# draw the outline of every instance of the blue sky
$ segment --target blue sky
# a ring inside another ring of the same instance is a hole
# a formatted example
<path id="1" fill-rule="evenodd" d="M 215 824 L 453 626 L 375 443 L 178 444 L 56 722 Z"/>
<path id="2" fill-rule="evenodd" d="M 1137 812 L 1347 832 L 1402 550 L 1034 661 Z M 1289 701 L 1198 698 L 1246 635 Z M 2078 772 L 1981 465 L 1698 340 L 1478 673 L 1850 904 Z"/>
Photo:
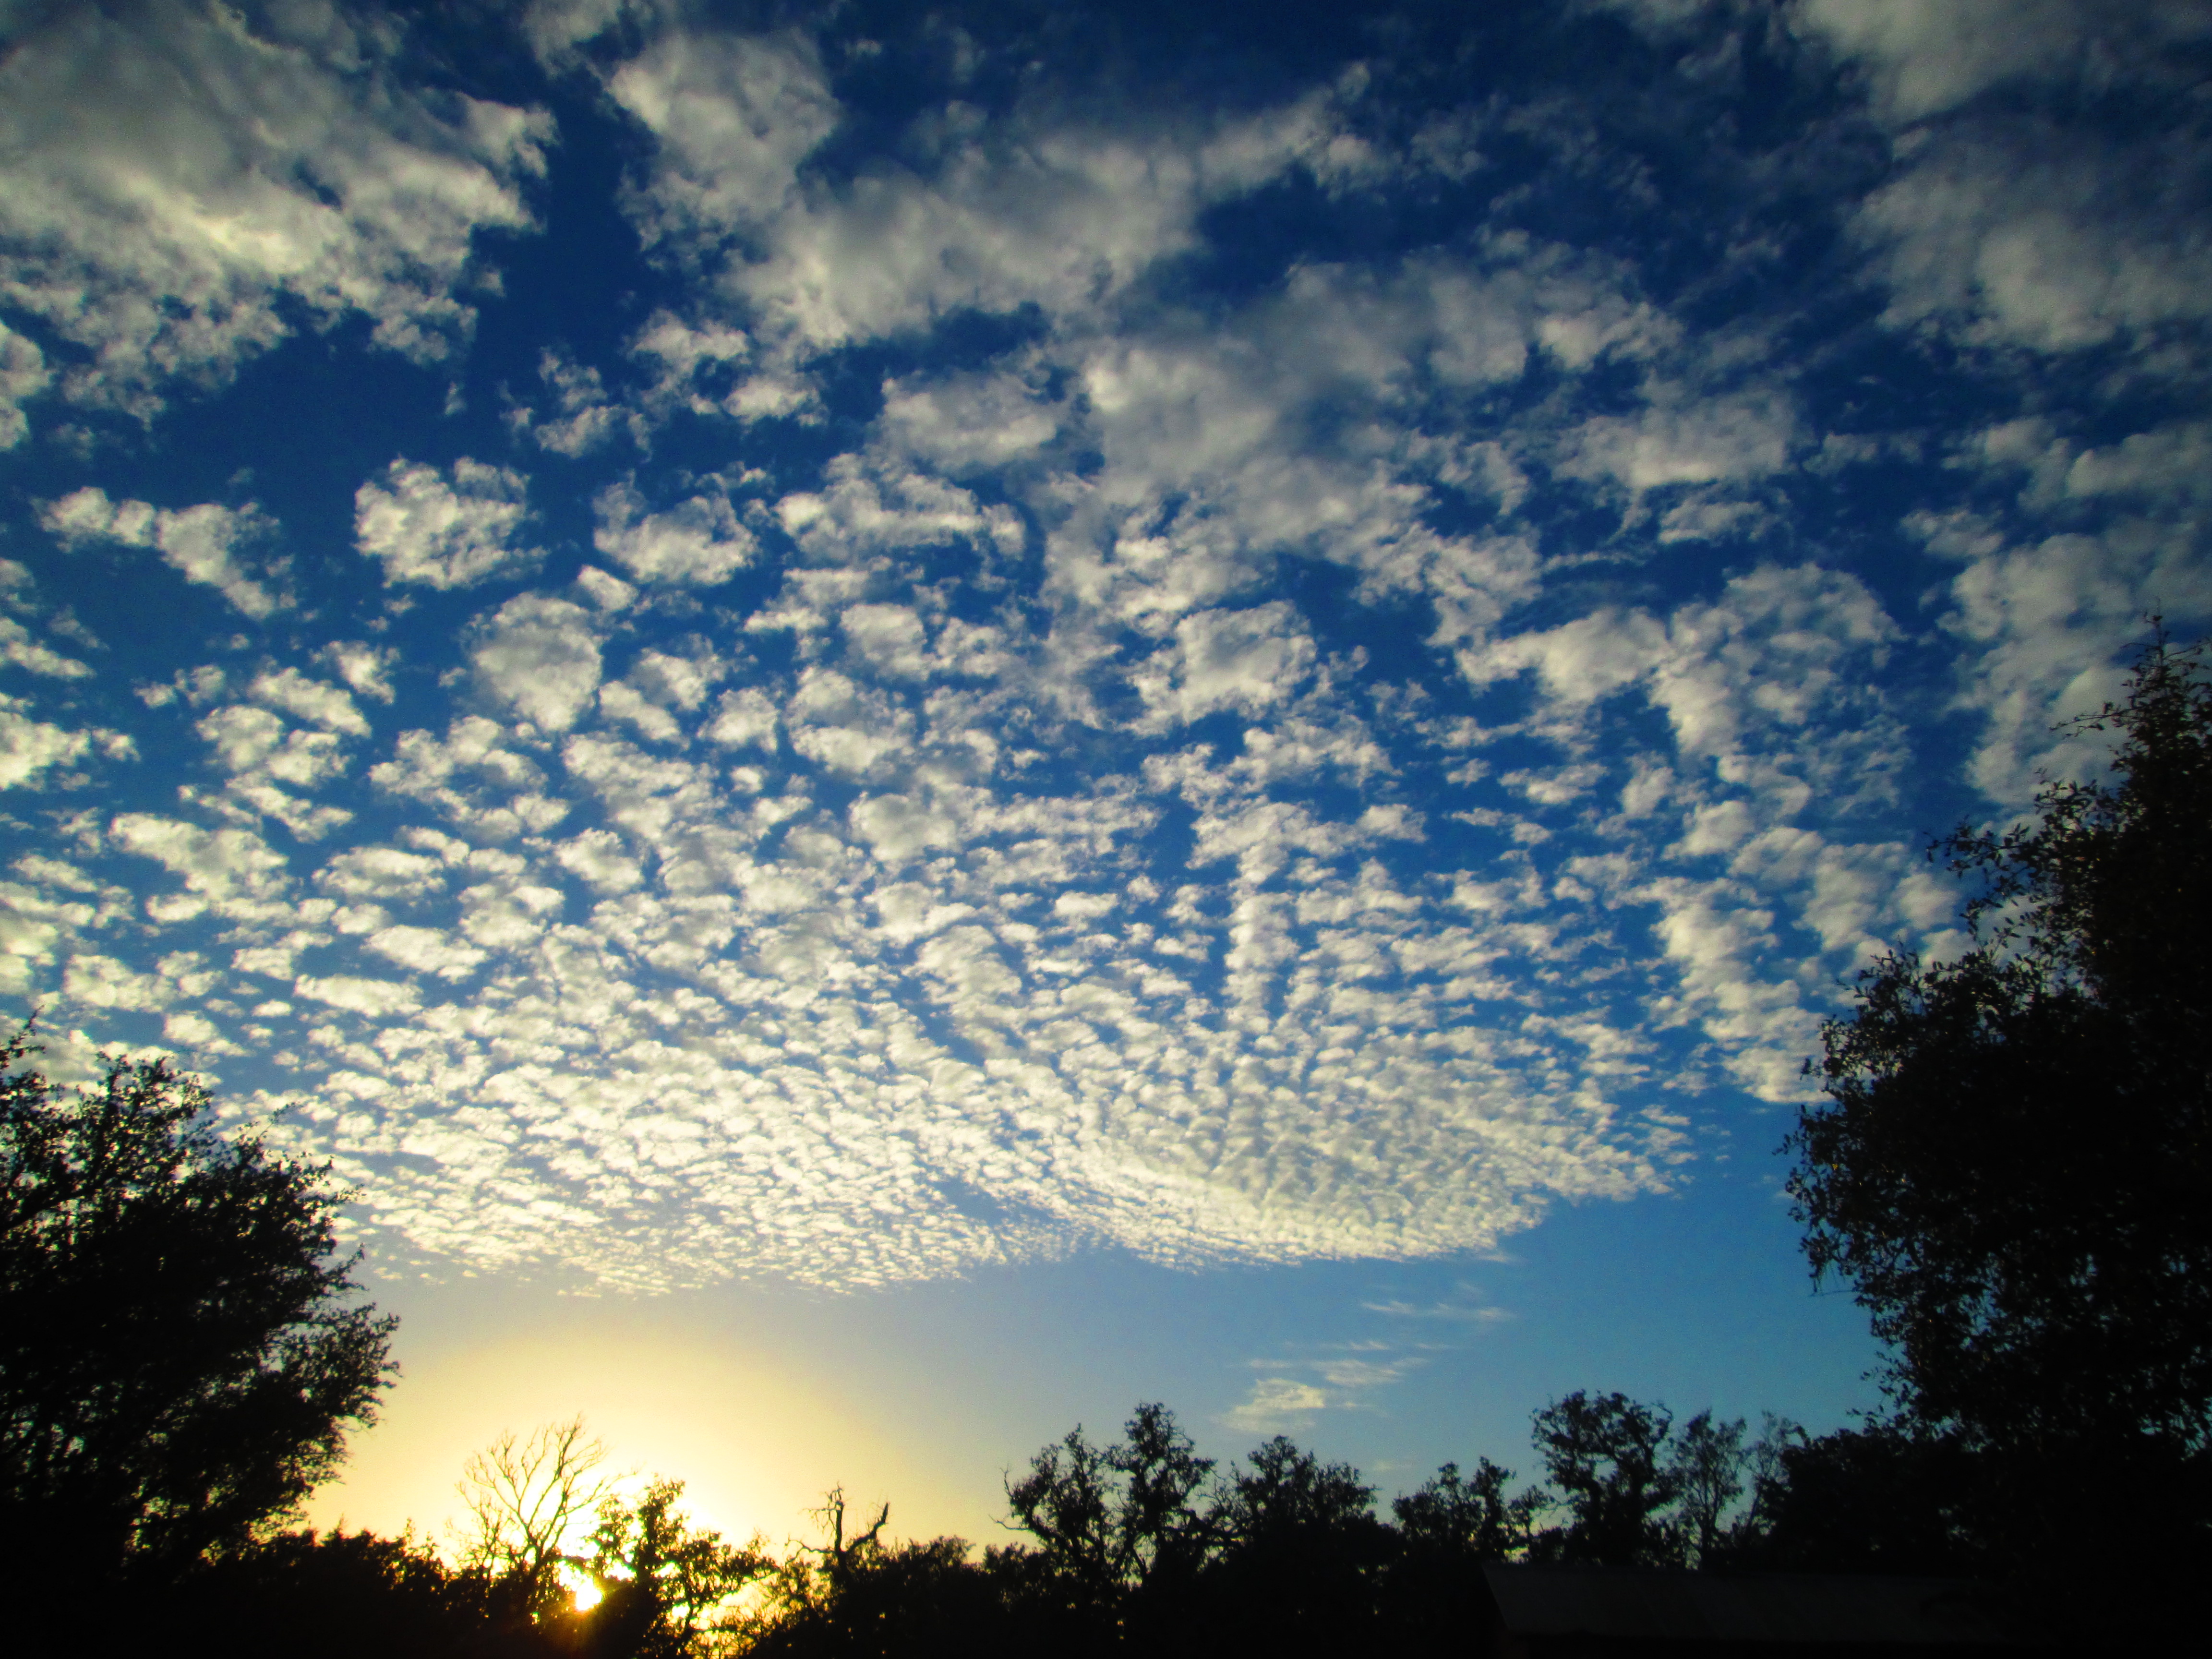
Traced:
<path id="1" fill-rule="evenodd" d="M 1926 831 L 2006 817 L 2098 750 L 2052 727 L 2111 698 L 2154 611 L 2187 639 L 2205 620 L 2208 7 L 1904 0 L 1331 7 L 692 7 L 578 0 L 510 9 L 0 7 L 0 965 L 70 1075 L 102 1043 L 167 1048 L 218 1079 L 227 1112 L 338 1170 L 407 1374 L 347 1488 L 355 1520 L 433 1519 L 461 1454 L 509 1423 L 588 1407 L 628 1454 L 693 1476 L 728 1525 L 783 1529 L 821 1486 L 882 1487 L 916 1528 L 988 1529 L 1000 1472 L 1066 1426 L 1165 1397 L 1219 1454 L 1282 1430 L 1402 1487 L 1447 1457 L 1525 1461 L 1527 1412 L 1577 1386 L 1832 1424 L 1874 1401 L 1856 1310 L 1806 1284 L 1774 1155 L 1822 1020 L 1881 949 L 1956 950 L 1954 893 L 1923 858 Z M 781 1400 L 739 1434 L 716 1399 Z"/>

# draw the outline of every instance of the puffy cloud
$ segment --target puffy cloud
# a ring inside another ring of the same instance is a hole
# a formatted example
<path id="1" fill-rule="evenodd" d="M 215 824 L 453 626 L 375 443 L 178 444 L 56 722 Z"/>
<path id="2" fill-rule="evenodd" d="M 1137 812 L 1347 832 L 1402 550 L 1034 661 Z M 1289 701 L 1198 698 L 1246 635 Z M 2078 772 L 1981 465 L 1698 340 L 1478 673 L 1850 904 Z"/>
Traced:
<path id="1" fill-rule="evenodd" d="M 620 838 L 605 830 L 591 830 L 562 844 L 555 854 L 559 863 L 602 894 L 610 895 L 628 891 L 640 885 L 645 877 L 640 861 L 628 854 Z"/>
<path id="2" fill-rule="evenodd" d="M 755 228 L 778 212 L 794 189 L 796 167 L 834 128 L 840 116 L 812 45 L 796 33 L 762 37 L 672 30 L 608 76 L 608 91 L 657 141 L 659 153 L 641 204 L 649 235 L 712 247 L 732 233 Z"/>
<path id="3" fill-rule="evenodd" d="M 539 375 L 550 395 L 550 414 L 544 416 L 521 406 L 510 412 L 510 423 L 543 448 L 575 459 L 604 446 L 623 424 L 621 413 L 607 398 L 603 378 L 598 370 L 579 363 L 565 352 L 548 349 L 540 354 Z"/>
<path id="4" fill-rule="evenodd" d="M 1647 409 L 1633 416 L 1594 416 L 1566 435 L 1559 469 L 1565 477 L 1612 480 L 1637 493 L 1666 486 L 1752 478 L 1779 471 L 1785 465 L 1795 423 L 1787 405 L 1768 398 L 1691 398 L 1671 390 L 1660 392 Z"/>
<path id="5" fill-rule="evenodd" d="M 956 476 L 1006 465 L 1027 459 L 1053 441 L 1064 415 L 1020 377 L 999 374 L 957 376 L 939 380 L 885 385 L 881 425 L 886 437 L 901 449 Z"/>
<path id="6" fill-rule="evenodd" d="M 0 448 L 9 448 L 23 441 L 30 428 L 21 405 L 49 386 L 53 376 L 36 343 L 0 323 Z"/>
<path id="7" fill-rule="evenodd" d="M 585 1 L 535 7 L 527 27 L 550 64 L 599 77 L 653 142 L 623 200 L 685 292 L 628 339 L 630 392 L 553 349 L 512 427 L 579 465 L 605 568 L 486 605 L 455 634 L 447 604 L 395 601 L 350 641 L 179 675 L 141 692 L 150 708 L 186 703 L 229 781 L 170 817 L 70 818 L 87 859 L 142 853 L 181 878 L 146 911 L 39 866 L 0 885 L 0 985 L 65 981 L 198 1044 L 241 1042 L 319 1087 L 295 1143 L 362 1186 L 367 1224 L 474 1264 L 539 1263 L 640 1287 L 746 1273 L 871 1285 L 1107 1243 L 1166 1262 L 1418 1256 L 1485 1249 L 1559 1202 L 1657 1190 L 1748 1093 L 1784 1098 L 1838 980 L 1872 949 L 1941 939 L 1948 901 L 1883 814 L 1908 748 L 1883 677 L 1942 655 L 1996 757 L 1968 780 L 2012 788 L 2041 722 L 2110 694 L 2114 648 L 2148 598 L 2197 614 L 2198 423 L 2042 412 L 1946 451 L 1918 434 L 1820 432 L 1838 374 L 1782 279 L 1757 278 L 1759 314 L 1713 331 L 1705 288 L 1670 316 L 1638 275 L 1638 218 L 1676 185 L 1625 161 L 1617 129 L 1560 107 L 1443 112 L 1397 156 L 1352 81 L 1240 117 L 1090 125 L 1028 95 L 995 113 L 933 111 L 888 155 L 823 146 L 842 115 L 805 42 L 665 29 L 661 15 Z M 1576 191 L 1626 204 L 1603 253 L 1502 229 L 1532 197 L 1502 187 L 1448 248 L 1310 245 L 1260 280 L 1216 283 L 1214 206 L 1297 171 L 1346 213 L 1435 202 L 1481 170 L 1488 123 L 1559 150 Z M 398 462 L 361 489 L 361 544 L 395 582 L 453 588 L 525 569 L 523 480 L 495 466 Z M 1930 301 L 1879 213 L 1959 171 L 1989 111 L 2045 70 L 1965 65 L 1955 93 L 1880 89 L 1872 34 L 1856 45 L 1883 123 L 1930 120 L 1854 225 L 1880 245 L 1899 310 L 2006 342 L 2035 333 L 1983 277 Z M 879 417 L 834 457 L 817 348 L 891 339 L 969 308 L 1020 314 L 1020 346 L 894 345 Z M 1258 1365 L 1246 1421 L 1279 1427 L 1390 1384 L 1413 1356 L 1366 1350 Z M 795 449 L 756 430 L 721 473 L 617 472 L 595 449 L 622 428 L 695 456 L 685 419 L 821 418 Z M 58 536 L 157 546 L 161 509 L 88 491 L 47 506 Z M 1908 489 L 1978 509 L 1923 514 L 1875 586 L 1838 568 Z M 155 957 L 179 942 L 230 976 L 201 1015 Z M 1743 541 L 1788 546 L 1816 497 L 1837 527 L 1817 561 L 1744 559 Z M 2099 299 L 2081 313 L 2146 338 L 2185 314 Z M 326 835 L 292 874 L 245 813 Z M 35 600 L 0 572 L 33 672 Z M 1735 240 L 1714 281 L 1732 283 L 1768 256 Z M 378 797 L 371 814 L 341 781 L 358 757 Z M 1471 1322 L 1495 1310 L 1384 1310 Z"/>
<path id="8" fill-rule="evenodd" d="M 378 647 L 358 641 L 333 641 L 319 653 L 354 692 L 388 704 L 394 697 L 388 674 L 397 660 L 397 653 L 390 647 Z"/>
<path id="9" fill-rule="evenodd" d="M 10 186 L 0 205 L 0 294 L 88 355 L 63 375 L 65 398 L 152 415 L 171 379 L 221 380 L 292 331 L 288 305 L 325 320 L 353 312 L 369 318 L 377 343 L 423 361 L 443 355 L 474 317 L 455 293 L 472 267 L 471 239 L 478 227 L 527 225 L 520 183 L 538 169 L 550 125 L 543 116 L 457 94 L 435 95 L 408 86 L 392 70 L 398 31 L 355 23 L 331 9 L 278 9 L 257 15 L 165 3 L 111 15 L 91 8 L 56 8 L 16 32 L 0 75 L 0 154 L 8 155 Z"/>
<path id="10" fill-rule="evenodd" d="M 776 508 L 785 530 L 806 550 L 822 559 L 849 556 L 853 552 L 943 546 L 963 541 L 1008 554 L 1019 552 L 1025 537 L 1018 515 L 1004 506 L 985 506 L 970 492 L 918 471 L 872 465 L 860 456 L 839 456 L 828 469 L 830 483 L 823 490 L 786 495 Z"/>
<path id="11" fill-rule="evenodd" d="M 1246 1397 L 1224 1415 L 1224 1425 L 1242 1433 L 1275 1434 L 1304 1429 L 1314 1414 L 1333 1404 L 1329 1393 L 1317 1385 L 1280 1376 L 1255 1378 Z"/>
<path id="12" fill-rule="evenodd" d="M 544 793 L 547 779 L 536 763 L 508 744 L 509 734 L 498 723 L 481 716 L 466 716 L 453 721 L 444 739 L 420 729 L 402 733 L 394 744 L 393 758 L 372 767 L 369 780 L 380 790 L 429 804 L 477 837 L 499 842 L 550 828 L 567 815 L 567 805 Z"/>
<path id="13" fill-rule="evenodd" d="M 17 706 L 0 706 L 0 788 L 38 787 L 37 781 L 54 766 L 70 764 L 83 757 L 92 746 L 94 735 L 85 731 L 74 731 L 27 717 Z"/>
<path id="14" fill-rule="evenodd" d="M 626 483 L 609 486 L 594 501 L 599 522 L 593 544 L 642 581 L 709 586 L 720 583 L 752 562 L 757 548 L 750 532 L 739 523 L 726 495 L 695 495 L 663 513 L 648 513 L 635 487 Z"/>
<path id="15" fill-rule="evenodd" d="M 308 802 L 297 792 L 312 790 L 342 773 L 346 763 L 337 733 L 292 727 L 264 708 L 234 704 L 216 708 L 197 723 L 197 730 L 216 751 L 217 762 L 229 775 L 226 793 L 255 811 L 277 819 L 301 840 L 316 840 L 351 819 L 346 809 Z"/>
<path id="16" fill-rule="evenodd" d="M 525 594 L 510 600 L 476 627 L 470 655 L 480 684 L 494 696 L 541 729 L 556 732 L 570 726 L 597 692 L 601 673 L 600 644 L 588 614 L 573 603 L 538 594 Z"/>
<path id="17" fill-rule="evenodd" d="M 210 502 L 171 512 L 138 501 L 112 501 L 101 489 L 89 487 L 40 506 L 40 520 L 45 527 L 67 547 L 105 540 L 137 547 L 157 547 L 167 562 L 191 581 L 213 586 L 242 613 L 259 620 L 293 603 L 281 582 L 289 569 L 286 562 L 264 562 L 257 568 L 240 556 L 240 548 L 273 534 L 276 526 L 252 503 L 236 510 Z"/>
<path id="18" fill-rule="evenodd" d="M 1316 652 L 1291 606 L 1279 601 L 1244 611 L 1209 610 L 1182 618 L 1176 625 L 1174 647 L 1150 659 L 1130 677 L 1158 723 L 1187 723 L 1224 708 L 1254 714 L 1291 696 L 1315 663 Z"/>
<path id="19" fill-rule="evenodd" d="M 65 679 L 89 678 L 94 671 L 84 661 L 62 654 L 33 636 L 28 629 L 11 617 L 0 617 L 0 661 L 42 677 Z"/>
<path id="20" fill-rule="evenodd" d="M 108 825 L 108 838 L 118 849 L 155 861 L 183 878 L 183 891 L 148 896 L 146 912 L 158 921 L 183 921 L 204 913 L 245 921 L 275 919 L 286 914 L 282 900 L 289 888 L 288 861 L 252 831 L 232 827 L 210 830 L 189 823 L 147 813 L 118 814 Z"/>
<path id="21" fill-rule="evenodd" d="M 374 846 L 352 849 L 334 859 L 316 873 L 317 885 L 348 897 L 414 897 L 439 890 L 448 878 L 445 860 L 390 847 Z"/>
<path id="22" fill-rule="evenodd" d="M 310 678 L 293 667 L 262 673 L 247 687 L 247 696 L 256 702 L 337 734 L 359 737 L 368 735 L 369 726 L 351 697 L 339 688 Z"/>
<path id="23" fill-rule="evenodd" d="M 465 587 L 532 568 L 542 556 L 518 540 L 526 517 L 525 481 L 519 472 L 462 458 L 446 476 L 432 466 L 395 459 L 379 480 L 364 483 L 356 493 L 356 538 L 361 551 L 382 562 L 387 582 L 446 589 Z"/>
<path id="24" fill-rule="evenodd" d="M 415 1012 L 421 1005 L 421 994 L 415 986 L 405 982 L 355 975 L 301 976 L 294 981 L 293 990 L 297 996 L 347 1012 L 377 1018 Z"/>
<path id="25" fill-rule="evenodd" d="M 2194 545 L 2161 524 L 2126 520 L 2100 536 L 2062 533 L 2017 543 L 1972 515 L 1923 514 L 1910 521 L 1934 553 L 1957 561 L 1948 629 L 1978 649 L 1961 667 L 1959 701 L 1986 720 L 1970 769 L 1974 784 L 1992 800 L 2013 806 L 2030 800 L 2042 775 L 2079 775 L 2102 764 L 2104 750 L 2094 738 L 2053 732 L 2063 722 L 2094 714 L 2121 694 L 2120 653 L 2142 634 L 2144 617 L 2159 610 L 2177 623 L 2212 617 L 2212 585 Z"/>
<path id="26" fill-rule="evenodd" d="M 1790 20 L 1798 29 L 1824 38 L 1837 52 L 1857 62 L 1872 79 L 1878 107 L 1892 121 L 1917 121 L 1956 106 L 1991 88 L 2015 79 L 2066 79 L 2079 72 L 2085 60 L 2102 60 L 2106 71 L 2156 72 L 2160 57 L 2187 42 L 2212 35 L 2212 11 L 2188 3 L 2113 9 L 2075 0 L 1793 0 Z"/>
<path id="27" fill-rule="evenodd" d="M 393 925 L 368 933 L 363 942 L 368 949 L 409 970 L 454 981 L 468 978 L 486 958 L 488 951 L 457 939 L 441 929 Z"/>
<path id="28" fill-rule="evenodd" d="M 2192 187 L 2194 151 L 2180 140 L 2135 155 L 2080 146 L 2061 132 L 2025 132 L 1957 139 L 1942 146 L 1863 204 L 1858 230 L 1881 252 L 1893 292 L 1892 317 L 1902 323 L 1948 318 L 1978 339 L 2063 351 L 2211 316 L 2205 255 L 2197 233 L 2205 206 Z"/>
<path id="29" fill-rule="evenodd" d="M 747 688 L 722 693 L 714 718 L 702 728 L 702 735 L 713 742 L 732 748 L 760 747 L 774 751 L 779 717 L 775 705 L 759 688 Z"/>

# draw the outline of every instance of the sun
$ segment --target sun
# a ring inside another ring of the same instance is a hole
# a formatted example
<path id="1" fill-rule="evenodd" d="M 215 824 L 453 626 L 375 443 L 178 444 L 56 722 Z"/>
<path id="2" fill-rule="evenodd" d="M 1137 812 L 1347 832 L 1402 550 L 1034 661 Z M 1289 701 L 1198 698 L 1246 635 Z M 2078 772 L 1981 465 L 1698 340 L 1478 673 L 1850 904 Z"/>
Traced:
<path id="1" fill-rule="evenodd" d="M 569 1563 L 562 1562 L 558 1568 L 559 1579 L 570 1594 L 574 1608 L 579 1613 L 588 1612 L 598 1605 L 604 1597 L 604 1589 L 592 1576 Z"/>

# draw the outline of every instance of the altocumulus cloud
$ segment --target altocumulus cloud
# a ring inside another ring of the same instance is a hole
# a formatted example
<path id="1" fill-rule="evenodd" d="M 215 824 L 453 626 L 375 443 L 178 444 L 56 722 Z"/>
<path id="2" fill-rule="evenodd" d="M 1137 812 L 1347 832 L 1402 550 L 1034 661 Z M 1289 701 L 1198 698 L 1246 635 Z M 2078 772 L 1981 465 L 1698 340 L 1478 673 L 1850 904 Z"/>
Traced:
<path id="1" fill-rule="evenodd" d="M 1499 15 L 1496 86 L 1440 84 L 1431 49 L 1365 44 L 1211 102 L 1070 46 L 819 18 L 750 34 L 653 7 L 533 6 L 498 86 L 423 82 L 436 38 L 368 9 L 52 9 L 21 26 L 1 75 L 12 189 L 0 211 L 0 441 L 14 444 L 0 785 L 14 792 L 0 975 L 88 1036 L 164 1042 L 221 1067 L 244 1110 L 303 1100 L 278 1133 L 336 1164 L 388 1247 L 449 1263 L 537 1265 L 647 1289 L 750 1273 L 852 1286 L 1107 1245 L 1173 1264 L 1480 1252 L 1564 1201 L 1657 1191 L 1781 1101 L 1851 969 L 1884 947 L 1951 949 L 1951 908 L 1912 840 L 1932 816 L 1999 817 L 2094 750 L 2050 727 L 2110 696 L 2148 610 L 2192 631 L 2205 617 L 2203 426 L 2179 416 L 2204 381 L 2203 118 L 2175 68 L 2208 39 L 2202 9 L 1759 6 L 1651 3 Z M 241 468 L 199 422 L 293 377 L 359 402 L 361 437 Z M 1397 1377 L 1414 1355 L 1268 1361 L 1240 1422 L 1289 1423 Z M 537 239 L 544 192 L 584 179 L 629 238 L 582 276 Z M 2114 123 L 2078 79 L 2088 61 L 2172 119 Z M 1461 1324 L 1496 1316 L 1474 1303 L 1379 1311 Z M 162 630 L 119 593 L 183 609 Z M 1740 118 L 1789 86 L 1784 117 Z"/>

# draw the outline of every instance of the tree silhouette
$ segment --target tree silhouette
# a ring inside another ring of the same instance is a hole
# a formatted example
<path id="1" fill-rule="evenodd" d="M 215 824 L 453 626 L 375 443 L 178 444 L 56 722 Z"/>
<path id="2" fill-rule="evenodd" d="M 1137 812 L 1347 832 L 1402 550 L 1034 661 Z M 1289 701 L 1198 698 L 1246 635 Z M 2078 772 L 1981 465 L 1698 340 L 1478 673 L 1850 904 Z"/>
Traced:
<path id="1" fill-rule="evenodd" d="M 1824 1028 L 1823 1103 L 1805 1107 L 1788 1145 L 1797 1158 L 1790 1181 L 1814 1271 L 1850 1282 L 1892 1356 L 1885 1381 L 1909 1429 L 1957 1441 L 1972 1456 L 1984 1532 L 2015 1552 L 2057 1559 L 2116 1550 L 2195 1558 L 2212 1541 L 2212 691 L 2197 657 L 2159 638 L 2140 659 L 2124 702 L 2085 725 L 2119 736 L 2108 781 L 2046 785 L 2033 822 L 2000 835 L 1960 829 L 1933 850 L 1982 887 L 1965 908 L 1975 947 L 1950 963 L 1892 954 L 1860 977 L 1854 1013 Z"/>
<path id="2" fill-rule="evenodd" d="M 1390 1530 L 1373 1513 L 1374 1492 L 1348 1464 L 1325 1462 L 1279 1435 L 1248 1454 L 1241 1468 L 1233 1468 L 1211 1515 L 1219 1539 L 1219 1559 L 1206 1589 L 1212 1639 L 1203 1650 L 1219 1651 L 1234 1640 L 1249 1641 L 1251 1650 L 1290 1653 L 1342 1650 L 1376 1639 L 1384 1568 L 1393 1554 Z"/>
<path id="3" fill-rule="evenodd" d="M 699 1651 L 729 1626 L 732 1598 L 769 1571 L 772 1564 L 763 1547 L 726 1545 L 718 1532 L 695 1529 L 675 1505 L 684 1489 L 681 1480 L 655 1476 L 633 1504 L 611 1493 L 600 1500 L 587 1572 L 602 1594 L 598 1604 L 579 1618 L 578 1650 L 606 1659 L 683 1659 Z"/>
<path id="4" fill-rule="evenodd" d="M 1673 1535 L 1660 1515 L 1681 1495 L 1682 1477 L 1664 1456 L 1673 1419 L 1663 1406 L 1638 1403 L 1618 1393 L 1593 1396 L 1578 1390 L 1536 1412 L 1534 1418 L 1535 1445 L 1571 1517 L 1565 1528 L 1548 1529 L 1535 1540 L 1540 1553 L 1562 1561 L 1617 1566 L 1668 1565 L 1675 1559 Z"/>
<path id="5" fill-rule="evenodd" d="M 587 1564 L 580 1551 L 586 1526 L 613 1490 L 611 1479 L 598 1473 L 606 1458 L 605 1443 L 589 1436 L 580 1414 L 565 1422 L 542 1425 L 521 1440 L 510 1430 L 468 1459 L 458 1488 L 471 1517 L 459 1539 L 463 1565 L 484 1573 L 518 1615 L 541 1621 L 564 1611 L 571 1599 L 562 1570 L 579 1571 Z"/>
<path id="6" fill-rule="evenodd" d="M 1698 1413 L 1686 1423 L 1674 1440 L 1668 1467 L 1677 1500 L 1674 1554 L 1691 1565 L 1708 1566 L 1719 1556 L 1729 1541 L 1721 1518 L 1743 1491 L 1747 1456 L 1743 1443 L 1747 1425 L 1741 1418 L 1716 1424 L 1710 1410 Z"/>
<path id="7" fill-rule="evenodd" d="M 350 1302 L 352 1261 L 335 1256 L 335 1215 L 347 1194 L 327 1185 L 325 1170 L 270 1154 L 258 1139 L 223 1139 L 209 1127 L 206 1091 L 166 1061 L 109 1057 L 98 1087 L 61 1091 L 30 1067 L 0 1076 L 0 1559 L 79 1615 L 112 1607 L 115 1588 L 168 1584 L 212 1549 L 239 1547 L 295 1507 L 342 1457 L 347 1426 L 368 1425 L 386 1378 L 392 1319 Z M 33 1049 L 27 1026 L 0 1047 L 0 1065 L 13 1066 Z"/>
<path id="8" fill-rule="evenodd" d="M 1525 1552 L 1532 1540 L 1534 1519 L 1547 1504 L 1547 1495 L 1535 1488 L 1509 1497 L 1505 1490 L 1513 1473 L 1484 1458 L 1479 1459 L 1474 1479 L 1463 1481 L 1456 1463 L 1443 1464 L 1436 1476 L 1413 1493 L 1394 1498 L 1392 1509 L 1407 1546 L 1463 1569 L 1477 1562 L 1509 1560 Z"/>

